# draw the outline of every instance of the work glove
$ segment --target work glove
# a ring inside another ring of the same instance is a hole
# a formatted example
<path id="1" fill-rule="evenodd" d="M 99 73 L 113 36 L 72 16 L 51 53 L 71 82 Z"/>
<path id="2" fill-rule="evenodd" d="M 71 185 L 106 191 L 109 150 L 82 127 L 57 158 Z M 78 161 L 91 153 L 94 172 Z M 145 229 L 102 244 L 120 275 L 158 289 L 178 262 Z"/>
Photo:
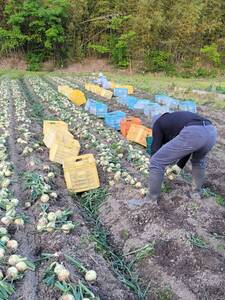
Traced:
<path id="1" fill-rule="evenodd" d="M 166 171 L 166 176 L 167 176 L 169 180 L 175 180 L 176 178 L 180 173 L 182 169 L 177 165 L 173 165 L 173 166 L 167 168 Z"/>

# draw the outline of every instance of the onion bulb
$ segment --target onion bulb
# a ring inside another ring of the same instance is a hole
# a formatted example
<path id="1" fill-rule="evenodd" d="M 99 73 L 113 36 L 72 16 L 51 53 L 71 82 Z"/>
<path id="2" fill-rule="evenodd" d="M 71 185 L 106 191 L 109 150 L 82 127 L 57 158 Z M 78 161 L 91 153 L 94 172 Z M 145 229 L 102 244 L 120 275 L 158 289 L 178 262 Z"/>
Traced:
<path id="1" fill-rule="evenodd" d="M 74 296 L 71 294 L 66 294 L 62 296 L 61 295 L 60 300 L 75 300 Z M 85 299 L 84 297 L 83 300 Z"/>
<path id="2" fill-rule="evenodd" d="M 61 228 L 62 229 L 64 233 L 69 233 L 70 231 L 70 230 L 74 229 L 75 225 L 74 227 L 74 224 L 70 223 L 66 223 L 68 224 L 63 224 Z"/>
<path id="3" fill-rule="evenodd" d="M 14 266 L 21 261 L 21 257 L 17 255 L 11 255 L 8 260 L 8 264 L 12 266 Z"/>
<path id="4" fill-rule="evenodd" d="M 6 170 L 4 173 L 4 175 L 7 177 L 9 177 L 13 174 L 12 173 L 10 170 Z"/>
<path id="5" fill-rule="evenodd" d="M 14 223 L 18 226 L 23 226 L 24 224 L 24 220 L 22 218 L 18 218 L 14 220 Z"/>
<path id="6" fill-rule="evenodd" d="M 7 179 L 3 180 L 3 182 L 1 184 L 2 189 L 3 188 L 7 188 L 10 184 L 10 180 L 8 179 Z"/>
<path id="7" fill-rule="evenodd" d="M 17 278 L 18 274 L 18 270 L 14 267 L 9 267 L 11 268 L 8 268 L 6 274 L 8 279 L 9 278 L 13 280 Z"/>
<path id="8" fill-rule="evenodd" d="M 61 272 L 58 272 L 57 277 L 58 275 L 58 280 L 61 281 L 67 281 L 69 279 L 70 273 L 67 269 L 64 268 L 59 271 Z"/>
<path id="9" fill-rule="evenodd" d="M 5 254 L 5 250 L 2 248 L 0 248 L 0 259 L 2 259 L 3 258 Z"/>
<path id="10" fill-rule="evenodd" d="M 48 221 L 55 221 L 57 216 L 56 215 L 54 212 L 49 212 L 51 213 L 48 213 L 47 217 Z"/>
<path id="11" fill-rule="evenodd" d="M 19 261 L 16 265 L 16 267 L 19 272 L 23 272 L 27 270 L 28 267 L 26 263 L 22 261 L 20 263 Z"/>
<path id="12" fill-rule="evenodd" d="M 7 248 L 13 251 L 16 251 L 18 247 L 18 242 L 15 240 L 9 240 L 7 243 Z"/>
<path id="13" fill-rule="evenodd" d="M 1 220 L 2 223 L 7 226 L 11 224 L 13 220 L 13 218 L 9 217 L 2 217 Z"/>
<path id="14" fill-rule="evenodd" d="M 91 282 L 96 281 L 97 277 L 97 273 L 93 270 L 90 270 L 86 272 L 85 276 L 85 280 L 89 282 Z"/>
<path id="15" fill-rule="evenodd" d="M 49 196 L 47 194 L 43 194 L 40 199 L 41 201 L 41 202 L 45 203 L 49 201 Z"/>
<path id="16" fill-rule="evenodd" d="M 15 198 L 13 198 L 12 200 L 11 198 L 11 203 L 13 206 L 17 206 L 19 204 L 19 200 Z"/>

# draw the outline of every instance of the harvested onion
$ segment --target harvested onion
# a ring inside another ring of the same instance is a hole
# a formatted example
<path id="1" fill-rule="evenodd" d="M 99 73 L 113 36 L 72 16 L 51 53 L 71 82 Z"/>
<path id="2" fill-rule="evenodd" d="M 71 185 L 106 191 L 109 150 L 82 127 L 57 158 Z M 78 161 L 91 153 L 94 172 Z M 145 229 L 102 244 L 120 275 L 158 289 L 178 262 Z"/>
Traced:
<path id="1" fill-rule="evenodd" d="M 0 259 L 2 259 L 3 258 L 5 254 L 5 250 L 2 248 L 0 248 Z"/>
<path id="2" fill-rule="evenodd" d="M 12 266 L 14 266 L 21 261 L 21 257 L 17 255 L 11 255 L 8 260 L 8 264 Z"/>
<path id="3" fill-rule="evenodd" d="M 13 251 L 16 251 L 18 247 L 18 242 L 15 240 L 9 240 L 7 243 L 7 248 Z"/>
<path id="4" fill-rule="evenodd" d="M 57 277 L 58 275 L 58 280 L 61 281 L 67 281 L 69 279 L 70 273 L 67 269 L 64 268 L 59 271 L 61 272 L 58 272 Z"/>
<path id="5" fill-rule="evenodd" d="M 97 273 L 93 270 L 90 270 L 86 272 L 85 276 L 85 280 L 89 282 L 91 282 L 96 281 L 97 277 Z"/>
<path id="6" fill-rule="evenodd" d="M 16 267 L 19 272 L 23 272 L 27 270 L 28 267 L 26 263 L 22 261 L 20 263 L 19 261 L 16 265 Z"/>
<path id="7" fill-rule="evenodd" d="M 41 202 L 45 203 L 49 201 L 49 196 L 47 194 L 43 194 L 40 199 Z"/>
<path id="8" fill-rule="evenodd" d="M 18 270 L 14 267 L 9 267 L 11 268 L 8 268 L 6 274 L 8 279 L 9 278 L 13 280 L 17 278 L 18 274 Z"/>

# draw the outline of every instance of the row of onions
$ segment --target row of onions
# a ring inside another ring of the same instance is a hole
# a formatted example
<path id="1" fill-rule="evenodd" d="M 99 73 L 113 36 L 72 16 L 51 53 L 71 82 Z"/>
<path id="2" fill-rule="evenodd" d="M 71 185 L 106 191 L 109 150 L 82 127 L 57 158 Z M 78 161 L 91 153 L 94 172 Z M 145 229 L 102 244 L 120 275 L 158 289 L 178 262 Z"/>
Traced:
<path id="1" fill-rule="evenodd" d="M 19 85 L 17 81 L 12 81 L 12 85 L 13 97 L 15 105 L 15 114 L 17 122 L 17 129 L 19 137 L 16 141 L 21 154 L 28 163 L 31 168 L 35 169 L 35 172 L 25 172 L 23 176 L 24 181 L 28 183 L 27 188 L 31 191 L 30 202 L 25 202 L 25 208 L 28 209 L 34 204 L 38 204 L 40 208 L 39 218 L 35 226 L 40 235 L 46 233 L 51 234 L 57 231 L 66 234 L 71 233 L 79 224 L 70 220 L 73 215 L 73 210 L 56 208 L 55 204 L 59 196 L 55 190 L 55 183 L 56 175 L 49 164 L 44 161 L 41 154 L 43 151 L 42 142 L 38 141 L 32 129 L 32 122 L 30 118 L 32 112 L 27 102 L 27 98 L 22 93 Z M 65 265 L 63 260 L 57 254 L 52 255 L 50 254 L 48 258 L 54 261 L 45 269 L 43 280 L 46 285 L 53 289 L 58 290 L 61 295 L 59 300 L 70 300 L 81 299 L 85 300 L 98 299 L 94 294 L 82 281 L 74 282 L 73 277 Z M 84 278 L 87 282 L 94 282 L 98 276 L 94 270 L 86 270 Z M 34 168 L 38 161 L 42 168 Z M 39 261 L 47 258 L 42 256 Z M 77 261 L 81 267 L 83 265 Z M 22 263 L 28 263 L 23 260 Z M 76 298 L 77 295 L 82 298 Z M 73 259 L 68 256 L 68 259 Z M 73 261 L 77 262 L 74 258 Z M 77 266 L 77 271 L 79 270 Z"/>
<path id="2" fill-rule="evenodd" d="M 24 217 L 18 212 L 17 208 L 20 203 L 20 199 L 15 198 L 12 187 L 14 182 L 14 167 L 13 163 L 10 159 L 8 148 L 9 147 L 10 125 L 10 114 L 9 110 L 10 102 L 10 94 L 7 86 L 8 84 L 8 80 L 2 80 L 0 88 L 0 109 L 1 113 L 0 118 L 0 182 L 0 212 L 1 216 L 0 237 L 0 299 L 7 299 L 14 293 L 15 289 L 14 282 L 23 278 L 27 270 L 31 270 L 34 271 L 35 267 L 33 263 L 29 261 L 26 257 L 19 255 L 19 244 L 17 240 L 13 239 L 12 235 L 10 232 L 10 225 L 14 225 L 18 230 L 18 227 L 24 226 Z"/>

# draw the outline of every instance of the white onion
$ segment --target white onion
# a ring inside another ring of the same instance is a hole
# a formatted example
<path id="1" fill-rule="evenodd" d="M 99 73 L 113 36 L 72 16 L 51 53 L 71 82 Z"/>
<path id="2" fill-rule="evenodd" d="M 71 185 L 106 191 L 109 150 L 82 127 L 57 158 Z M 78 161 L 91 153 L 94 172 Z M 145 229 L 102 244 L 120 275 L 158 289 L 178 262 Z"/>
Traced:
<path id="1" fill-rule="evenodd" d="M 11 255 L 8 260 L 8 264 L 12 266 L 14 266 L 21 261 L 21 257 L 17 255 Z"/>
<path id="2" fill-rule="evenodd" d="M 61 295 L 60 300 L 75 300 L 74 296 L 71 294 L 66 294 L 62 296 Z M 83 300 L 85 299 L 84 297 Z"/>
<path id="3" fill-rule="evenodd" d="M 41 202 L 45 203 L 49 201 L 49 196 L 47 194 L 43 194 L 40 199 Z"/>
<path id="4" fill-rule="evenodd" d="M 9 267 L 11 268 L 8 268 L 6 273 L 7 277 L 8 278 L 13 279 L 13 280 L 17 278 L 18 274 L 18 270 L 14 267 Z"/>
<path id="5" fill-rule="evenodd" d="M 2 270 L 0 270 L 0 279 L 1 281 L 4 277 Z"/>
<path id="6" fill-rule="evenodd" d="M 15 240 L 9 240 L 7 243 L 7 248 L 8 248 L 13 251 L 16 251 L 18 247 L 18 242 Z"/>
<path id="7" fill-rule="evenodd" d="M 58 280 L 61 281 L 67 281 L 69 279 L 70 273 L 67 269 L 63 268 L 65 269 L 60 269 L 62 270 L 58 272 L 57 277 L 58 275 Z"/>
<path id="8" fill-rule="evenodd" d="M 20 263 L 19 261 L 16 265 L 16 267 L 19 272 L 23 272 L 27 270 L 28 267 L 26 263 L 22 261 Z"/>
<path id="9" fill-rule="evenodd" d="M 96 281 L 97 277 L 97 273 L 93 270 L 90 270 L 86 272 L 85 276 L 85 280 L 89 282 L 91 282 Z"/>

